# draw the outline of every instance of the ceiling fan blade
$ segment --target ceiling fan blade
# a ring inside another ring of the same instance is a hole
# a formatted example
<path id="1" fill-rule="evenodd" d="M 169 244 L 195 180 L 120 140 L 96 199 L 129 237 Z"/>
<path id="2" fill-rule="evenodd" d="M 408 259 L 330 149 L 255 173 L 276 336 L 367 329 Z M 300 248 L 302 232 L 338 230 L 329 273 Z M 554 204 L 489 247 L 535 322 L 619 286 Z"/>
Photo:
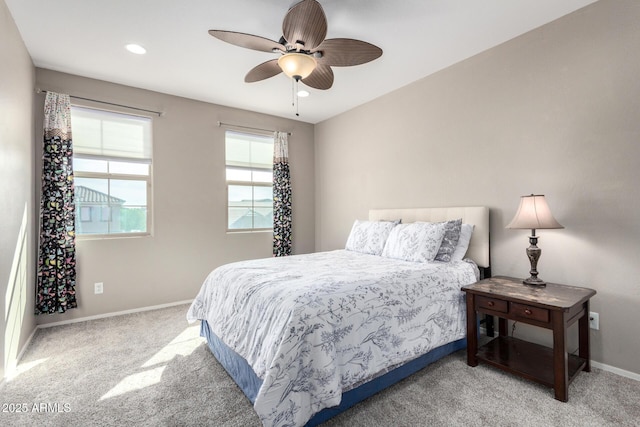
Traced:
<path id="1" fill-rule="evenodd" d="M 322 90 L 326 90 L 332 87 L 334 79 L 334 75 L 332 70 L 329 66 L 323 65 L 318 64 L 312 73 L 307 77 L 301 81 L 308 86 L 318 89 Z"/>
<path id="2" fill-rule="evenodd" d="M 327 20 L 321 5 L 315 0 L 303 0 L 289 9 L 283 21 L 283 35 L 289 45 L 294 45 L 299 42 L 303 42 L 305 50 L 313 49 L 322 43 L 326 36 L 327 30 Z"/>
<path id="3" fill-rule="evenodd" d="M 272 60 L 267 61 L 258 65 L 249 71 L 245 77 L 245 82 L 249 83 L 254 82 L 260 81 L 274 76 L 278 74 L 282 71 L 278 64 L 277 58 Z"/>
<path id="4" fill-rule="evenodd" d="M 322 52 L 322 57 L 317 59 L 318 63 L 331 66 L 349 66 L 360 65 L 376 59 L 382 55 L 383 51 L 378 47 L 370 43 L 354 39 L 340 38 L 330 39 L 324 41 L 316 48 L 311 52 Z"/>
<path id="5" fill-rule="evenodd" d="M 272 52 L 275 48 L 281 51 L 285 50 L 283 45 L 269 39 L 254 35 L 236 32 L 220 30 L 209 30 L 209 34 L 214 37 L 231 44 L 242 47 L 265 52 Z"/>

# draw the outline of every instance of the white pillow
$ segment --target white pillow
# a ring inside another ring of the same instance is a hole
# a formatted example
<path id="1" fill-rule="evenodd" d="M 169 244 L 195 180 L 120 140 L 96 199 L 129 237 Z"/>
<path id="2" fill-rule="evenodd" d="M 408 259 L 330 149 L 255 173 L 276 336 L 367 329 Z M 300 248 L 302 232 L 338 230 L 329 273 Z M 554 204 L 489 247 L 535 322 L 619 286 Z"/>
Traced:
<path id="1" fill-rule="evenodd" d="M 466 254 L 472 235 L 475 226 L 471 224 L 462 224 L 461 229 L 460 236 L 456 248 L 451 256 L 451 261 L 459 261 L 463 259 Z"/>
<path id="2" fill-rule="evenodd" d="M 392 229 L 381 255 L 390 258 L 416 262 L 425 262 L 432 261 L 438 252 L 445 233 L 445 223 L 411 223 L 407 224 L 400 224 Z"/>
<path id="3" fill-rule="evenodd" d="M 352 229 L 346 243 L 345 248 L 347 250 L 368 254 L 379 255 L 382 253 L 386 241 L 392 229 L 396 226 L 397 222 L 385 221 L 364 221 L 356 220 L 353 225 Z"/>

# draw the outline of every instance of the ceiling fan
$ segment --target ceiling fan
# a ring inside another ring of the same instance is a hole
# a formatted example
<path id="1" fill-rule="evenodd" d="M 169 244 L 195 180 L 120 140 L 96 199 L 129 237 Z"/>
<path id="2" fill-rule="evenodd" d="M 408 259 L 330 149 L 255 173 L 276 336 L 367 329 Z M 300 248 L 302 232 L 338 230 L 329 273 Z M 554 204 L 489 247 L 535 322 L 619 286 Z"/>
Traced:
<path id="1" fill-rule="evenodd" d="M 258 65 L 249 71 L 245 77 L 245 82 L 257 82 L 274 76 L 283 72 L 297 82 L 300 81 L 310 87 L 323 90 L 331 88 L 335 79 L 331 66 L 352 66 L 367 63 L 381 56 L 383 51 L 375 45 L 359 40 L 344 38 L 325 39 L 327 31 L 327 21 L 322 6 L 315 0 L 303 0 L 290 8 L 284 18 L 282 26 L 283 35 L 278 42 L 258 36 L 244 33 L 220 30 L 210 30 L 209 34 L 223 41 L 242 47 L 265 52 L 281 53 L 280 58 L 270 60 Z"/>

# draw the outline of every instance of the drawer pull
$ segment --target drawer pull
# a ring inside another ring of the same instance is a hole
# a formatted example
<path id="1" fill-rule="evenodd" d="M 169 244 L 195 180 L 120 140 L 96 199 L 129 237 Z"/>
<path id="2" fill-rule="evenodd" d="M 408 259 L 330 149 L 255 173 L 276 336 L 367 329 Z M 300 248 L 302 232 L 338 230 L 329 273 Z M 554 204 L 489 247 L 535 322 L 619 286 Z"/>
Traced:
<path id="1" fill-rule="evenodd" d="M 509 307 L 508 302 L 503 300 L 478 296 L 475 304 L 476 308 L 488 310 L 492 312 L 497 312 L 508 313 Z"/>
<path id="2" fill-rule="evenodd" d="M 510 308 L 510 313 L 514 316 L 514 320 L 523 319 L 536 321 L 546 323 L 548 323 L 550 318 L 549 310 L 545 309 L 522 304 L 515 303 L 511 303 Z"/>

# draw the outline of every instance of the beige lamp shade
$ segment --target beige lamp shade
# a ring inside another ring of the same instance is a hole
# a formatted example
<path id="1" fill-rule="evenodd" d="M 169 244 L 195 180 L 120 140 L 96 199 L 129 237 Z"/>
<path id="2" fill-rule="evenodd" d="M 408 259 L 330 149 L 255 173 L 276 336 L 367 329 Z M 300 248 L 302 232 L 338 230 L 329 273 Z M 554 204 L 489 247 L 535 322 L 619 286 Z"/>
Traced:
<path id="1" fill-rule="evenodd" d="M 526 196 L 522 196 L 519 207 L 515 216 L 512 221 L 505 227 L 511 229 L 559 229 L 564 228 L 553 216 L 545 199 L 544 195 L 532 195 Z"/>
<path id="2" fill-rule="evenodd" d="M 306 78 L 313 72 L 317 64 L 316 59 L 309 55 L 300 53 L 293 52 L 282 55 L 278 60 L 278 64 L 284 73 L 288 76 L 297 80 Z"/>

